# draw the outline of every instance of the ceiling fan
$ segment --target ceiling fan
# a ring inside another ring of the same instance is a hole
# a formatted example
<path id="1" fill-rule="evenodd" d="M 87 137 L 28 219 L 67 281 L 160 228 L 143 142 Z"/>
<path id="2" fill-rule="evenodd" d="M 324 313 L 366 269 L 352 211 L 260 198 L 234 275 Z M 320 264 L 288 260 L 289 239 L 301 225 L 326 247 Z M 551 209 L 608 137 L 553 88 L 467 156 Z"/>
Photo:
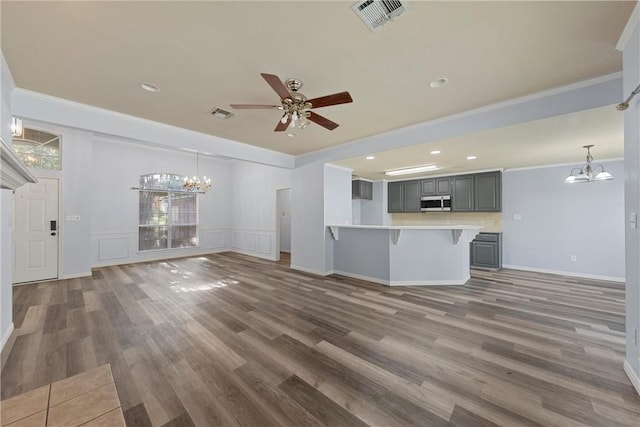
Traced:
<path id="1" fill-rule="evenodd" d="M 278 76 L 271 74 L 261 73 L 261 75 L 280 97 L 280 105 L 231 104 L 230 106 L 235 109 L 270 109 L 283 110 L 284 114 L 274 130 L 277 132 L 285 131 L 288 127 L 296 127 L 302 129 L 308 125 L 310 121 L 315 123 L 329 130 L 333 130 L 340 125 L 310 110 L 316 108 L 354 102 L 348 92 L 342 92 L 316 98 L 310 99 L 297 91 L 302 87 L 303 81 L 296 79 L 288 79 L 283 83 Z"/>

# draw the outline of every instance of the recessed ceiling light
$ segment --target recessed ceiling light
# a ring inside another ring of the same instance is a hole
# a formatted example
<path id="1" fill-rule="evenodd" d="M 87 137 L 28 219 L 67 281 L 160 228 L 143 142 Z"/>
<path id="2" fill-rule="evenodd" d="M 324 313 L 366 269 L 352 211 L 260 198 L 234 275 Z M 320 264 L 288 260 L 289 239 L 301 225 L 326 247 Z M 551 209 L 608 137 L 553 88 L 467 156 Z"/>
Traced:
<path id="1" fill-rule="evenodd" d="M 416 173 L 435 170 L 439 169 L 439 166 L 435 165 L 425 165 L 423 166 L 419 166 L 407 168 L 391 170 L 385 171 L 385 174 L 389 176 L 396 176 Z"/>
<path id="2" fill-rule="evenodd" d="M 290 137 L 294 137 L 297 135 L 294 133 L 288 133 L 287 136 Z"/>
<path id="3" fill-rule="evenodd" d="M 375 156 L 367 156 L 366 158 L 367 160 L 371 160 L 375 159 Z"/>
<path id="4" fill-rule="evenodd" d="M 434 150 L 430 152 L 432 153 L 430 154 L 435 155 L 439 154 L 442 152 L 439 150 Z"/>
<path id="5" fill-rule="evenodd" d="M 467 156 L 467 160 L 473 160 L 477 159 L 477 156 L 471 155 L 473 156 Z"/>
<path id="6" fill-rule="evenodd" d="M 443 77 L 444 78 L 439 78 L 430 82 L 430 87 L 433 88 L 439 88 L 447 84 L 448 83 L 448 79 Z"/>
<path id="7" fill-rule="evenodd" d="M 143 89 L 150 92 L 159 92 L 159 90 L 160 90 L 158 86 L 152 83 L 146 82 L 144 82 L 140 85 L 142 89 Z"/>

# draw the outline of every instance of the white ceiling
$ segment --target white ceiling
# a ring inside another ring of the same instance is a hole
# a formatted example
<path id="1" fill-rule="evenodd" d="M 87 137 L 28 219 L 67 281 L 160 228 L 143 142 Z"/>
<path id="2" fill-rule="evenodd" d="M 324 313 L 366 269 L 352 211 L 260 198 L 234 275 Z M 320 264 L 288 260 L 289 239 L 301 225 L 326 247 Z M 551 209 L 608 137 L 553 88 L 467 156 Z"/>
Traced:
<path id="1" fill-rule="evenodd" d="M 350 8 L 354 1 L 106 2 L 1 2 L 1 47 L 18 87 L 295 155 L 324 148 L 517 97 L 620 71 L 622 58 L 615 45 L 636 2 L 625 1 L 439 2 L 409 1 L 409 11 L 379 31 L 370 32 Z M 474 169 L 482 169 L 487 158 L 496 160 L 491 167 L 513 167 L 543 155 L 518 155 L 523 150 L 554 140 L 554 162 L 580 158 L 585 139 L 577 139 L 570 125 L 587 124 L 585 136 L 600 135 L 594 155 L 600 158 L 621 156 L 619 117 L 606 110 L 505 129 L 440 143 L 445 148 L 440 161 L 454 172 L 464 167 L 457 158 L 447 158 L 453 146 L 460 145 L 459 153 L 482 150 Z M 310 98 L 348 90 L 355 102 L 316 110 L 341 126 L 332 132 L 315 125 L 298 132 L 294 139 L 272 131 L 281 115 L 272 110 L 236 110 L 233 118 L 221 120 L 207 114 L 214 106 L 230 110 L 230 103 L 274 104 L 279 98 L 259 75 L 263 72 L 302 79 L 306 85 L 300 90 Z M 358 165 L 371 176 L 386 168 L 405 166 L 418 160 L 416 152 L 405 148 L 387 163 Z M 450 83 L 440 89 L 430 89 L 429 81 L 446 76 Z M 162 89 L 153 94 L 140 89 L 140 82 L 153 82 Z M 563 129 L 564 138 L 550 131 L 549 126 Z M 606 151 L 604 145 L 619 146 L 618 151 Z M 505 147 L 505 141 L 520 141 Z"/>

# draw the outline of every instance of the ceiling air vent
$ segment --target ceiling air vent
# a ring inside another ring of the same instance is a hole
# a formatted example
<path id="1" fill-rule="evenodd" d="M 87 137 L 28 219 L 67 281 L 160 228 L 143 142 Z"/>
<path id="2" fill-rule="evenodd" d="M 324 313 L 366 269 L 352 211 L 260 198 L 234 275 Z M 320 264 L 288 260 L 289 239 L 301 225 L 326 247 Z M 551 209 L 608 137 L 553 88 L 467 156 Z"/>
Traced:
<path id="1" fill-rule="evenodd" d="M 352 8 L 372 32 L 385 25 L 392 20 L 401 15 L 408 10 L 408 6 L 405 1 L 395 0 L 363 0 L 353 5 Z"/>
<path id="2" fill-rule="evenodd" d="M 209 113 L 212 115 L 218 118 L 226 119 L 229 118 L 234 115 L 234 114 L 228 111 L 219 108 L 215 108 Z"/>

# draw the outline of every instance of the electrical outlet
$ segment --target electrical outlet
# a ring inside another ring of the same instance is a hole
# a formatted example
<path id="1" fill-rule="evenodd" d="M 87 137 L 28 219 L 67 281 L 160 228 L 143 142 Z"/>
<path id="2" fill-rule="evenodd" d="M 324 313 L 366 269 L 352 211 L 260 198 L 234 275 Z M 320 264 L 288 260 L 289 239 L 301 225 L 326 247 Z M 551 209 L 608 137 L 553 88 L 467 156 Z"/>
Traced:
<path id="1" fill-rule="evenodd" d="M 514 213 L 513 216 L 514 221 L 518 221 L 522 220 L 522 218 L 521 214 L 518 213 Z"/>
<path id="2" fill-rule="evenodd" d="M 577 256 L 575 255 L 571 255 L 570 259 L 572 262 L 576 262 L 577 260 Z"/>

